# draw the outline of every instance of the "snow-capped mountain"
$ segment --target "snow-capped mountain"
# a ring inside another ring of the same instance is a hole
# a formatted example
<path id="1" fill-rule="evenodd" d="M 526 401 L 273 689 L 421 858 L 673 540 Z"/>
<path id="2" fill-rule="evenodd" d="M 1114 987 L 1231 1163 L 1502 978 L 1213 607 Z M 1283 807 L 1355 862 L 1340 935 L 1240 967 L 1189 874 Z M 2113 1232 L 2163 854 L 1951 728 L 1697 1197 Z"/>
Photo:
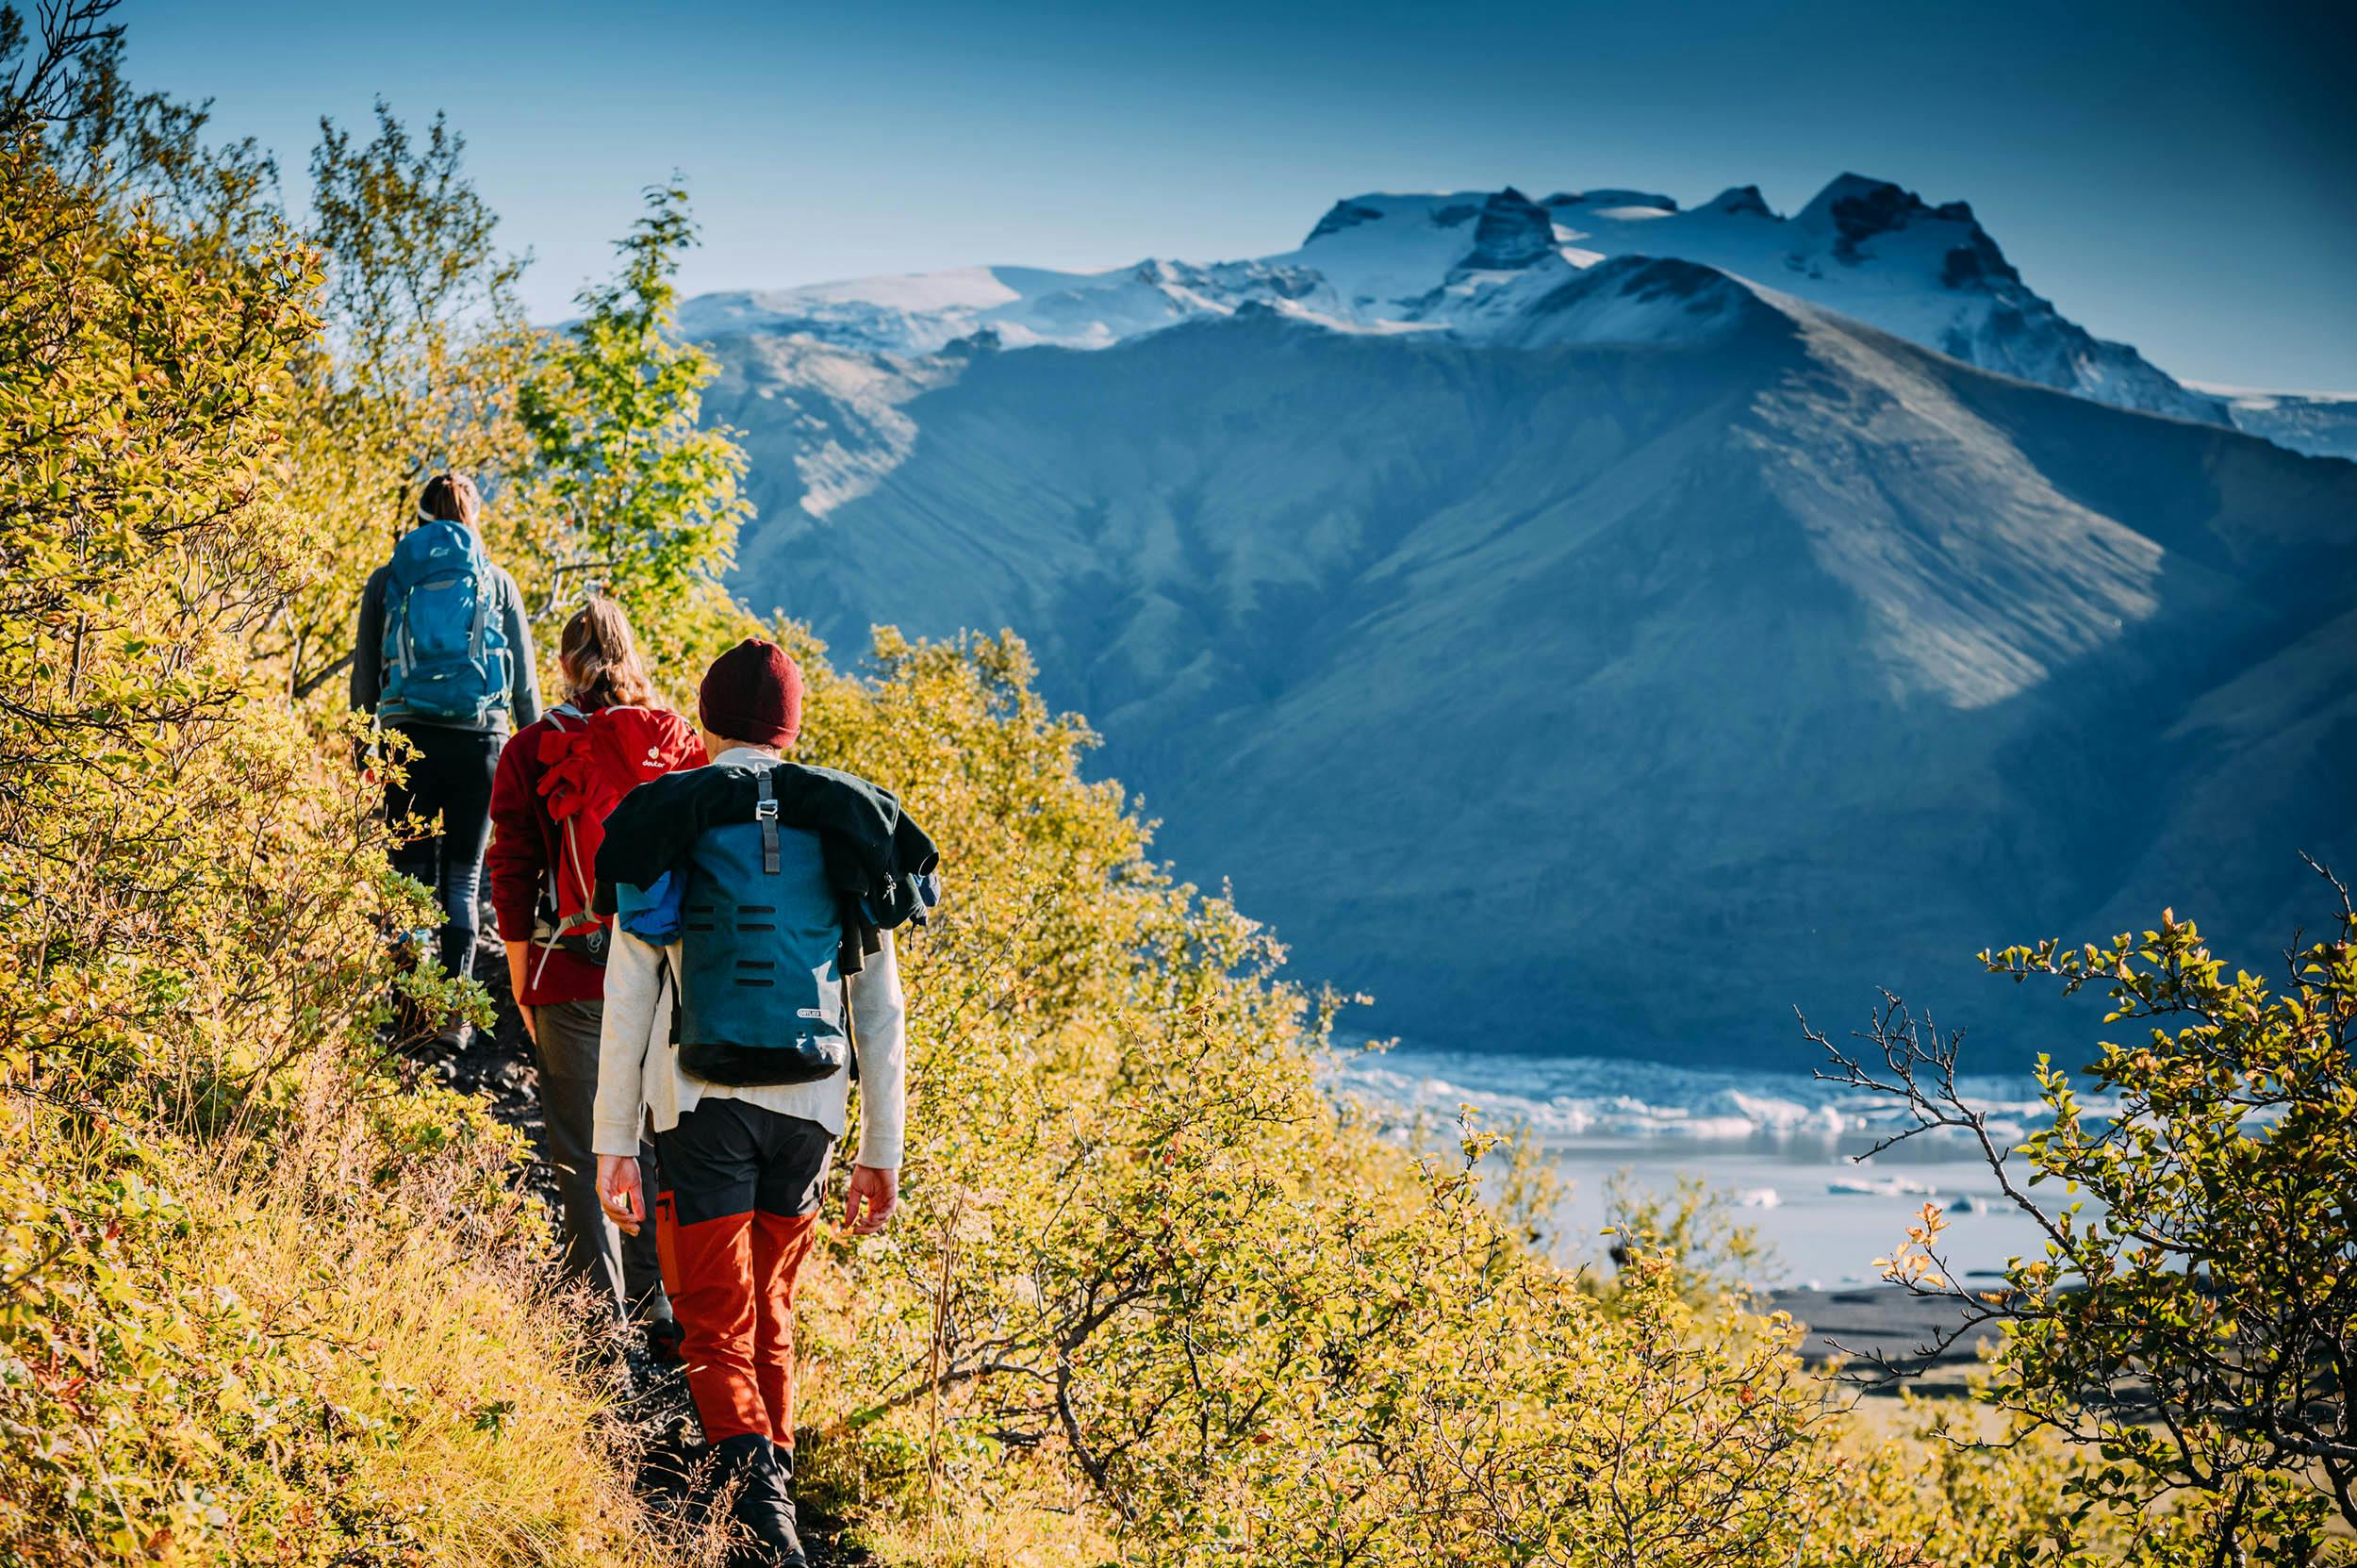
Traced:
<path id="1" fill-rule="evenodd" d="M 1300 251 L 1220 278 L 1129 274 L 1126 300 L 1238 292 L 1091 352 L 1022 340 L 1047 321 L 1107 322 L 1071 289 L 970 284 L 959 339 L 927 353 L 878 349 L 875 335 L 941 319 L 940 296 L 832 301 L 849 330 L 722 333 L 709 414 L 745 432 L 760 519 L 740 544 L 739 591 L 809 620 L 848 658 L 879 621 L 925 636 L 1011 625 L 1031 642 L 1048 701 L 1085 709 L 1107 738 L 1101 764 L 1163 821 L 1157 850 L 1277 927 L 1303 979 L 1376 994 L 1366 1028 L 1473 1048 L 1610 1050 L 1799 1065 L 1788 1007 L 1850 1018 L 1881 982 L 2009 1026 L 1983 1032 L 2000 1049 L 2085 1041 L 2021 1031 L 2022 999 L 1972 985 L 1972 952 L 1995 941 L 2129 930 L 2167 904 L 2200 913 L 2223 950 L 2254 962 L 2315 907 L 2298 849 L 2357 865 L 2345 796 L 2357 765 L 2356 464 L 2299 456 L 2217 423 L 2151 417 L 1980 371 L 1853 318 L 1697 261 L 1564 250 L 1677 221 L 1618 192 L 1609 201 L 1338 211 Z M 1838 284 L 1838 221 L 1814 280 L 1805 265 L 1778 283 Z M 1393 223 L 1414 245 L 1374 242 Z"/>
<path id="2" fill-rule="evenodd" d="M 2096 340 L 2028 288 L 1964 203 L 1933 207 L 1895 185 L 1845 173 L 1788 220 L 1772 213 L 1755 187 L 1729 190 L 1700 208 L 1682 212 L 1667 195 L 1622 190 L 1555 194 L 1536 203 L 1510 189 L 1490 196 L 1368 196 L 1336 205 L 1299 251 L 1270 259 L 1273 266 L 1321 272 L 1343 296 L 1352 316 L 1428 320 L 1476 335 L 1521 313 L 1490 298 L 1528 299 L 1527 273 L 1542 282 L 1612 257 L 1640 256 L 1698 262 L 1842 313 L 1973 364 L 2128 407 L 2220 422 L 2215 401 L 2188 392 L 2125 345 Z M 1438 292 L 1417 277 L 1451 253 Z"/>
<path id="3" fill-rule="evenodd" d="M 1442 332 L 1462 340 L 1533 346 L 1627 329 L 1643 335 L 1707 329 L 1667 311 L 1604 311 L 1600 285 L 1573 289 L 1591 268 L 1624 257 L 1695 263 L 1833 310 L 1980 367 L 2120 406 L 2248 429 L 2299 450 L 2357 456 L 2357 402 L 2224 397 L 2181 384 L 2126 345 L 2096 338 L 2032 290 L 1964 202 L 1932 206 L 1892 183 L 1844 173 L 1788 219 L 1772 211 L 1755 187 L 1738 187 L 1689 211 L 1665 194 L 1621 190 L 1558 193 L 1536 202 L 1516 190 L 1416 195 L 1369 194 L 1337 202 L 1295 250 L 1261 259 L 1202 265 L 1156 259 L 1096 274 L 1005 266 L 699 297 L 683 312 L 685 330 L 701 338 L 733 332 L 809 333 L 832 344 L 923 355 L 981 331 L 1006 346 L 1105 347 L 1186 321 L 1263 308 L 1348 332 Z"/>

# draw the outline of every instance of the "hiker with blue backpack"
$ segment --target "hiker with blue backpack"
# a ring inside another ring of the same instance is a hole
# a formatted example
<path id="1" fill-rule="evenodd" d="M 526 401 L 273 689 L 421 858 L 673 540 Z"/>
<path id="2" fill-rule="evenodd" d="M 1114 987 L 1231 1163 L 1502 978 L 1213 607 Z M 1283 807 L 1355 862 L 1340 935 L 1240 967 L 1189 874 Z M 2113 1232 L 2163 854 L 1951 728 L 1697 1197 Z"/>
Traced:
<path id="1" fill-rule="evenodd" d="M 922 918 L 938 896 L 935 849 L 889 792 L 848 773 L 786 761 L 801 729 L 799 669 L 781 648 L 750 638 L 716 660 L 700 686 L 698 715 L 708 766 L 641 784 L 610 815 L 597 860 L 597 911 L 616 916 L 607 958 L 595 1123 L 600 1200 L 625 1232 L 652 1222 L 698 1417 L 751 1544 L 741 1560 L 769 1568 L 803 1564 L 790 1492 L 794 1435 L 794 1309 L 797 1274 L 813 1245 L 834 1144 L 847 1129 L 852 1080 L 860 1087 L 858 1154 L 845 1188 L 844 1220 L 854 1235 L 881 1232 L 896 1208 L 903 1131 L 905 1006 L 891 931 Z M 650 1199 L 637 1156 L 641 1130 L 651 1122 L 661 1185 Z"/>
<path id="2" fill-rule="evenodd" d="M 420 494 L 415 523 L 400 538 L 387 564 L 371 572 L 363 590 L 350 688 L 352 704 L 409 742 L 404 779 L 387 787 L 387 818 L 398 826 L 415 817 L 419 832 L 399 839 L 389 857 L 394 869 L 435 890 L 443 916 L 435 940 L 443 971 L 457 978 L 470 978 L 478 924 L 477 905 L 495 766 L 510 727 L 532 724 L 541 714 L 533 645 L 520 592 L 508 573 L 488 559 L 476 530 L 482 499 L 470 477 L 448 472 L 433 476 Z M 441 1032 L 443 1044 L 463 1048 L 472 1029 L 461 1021 Z"/>

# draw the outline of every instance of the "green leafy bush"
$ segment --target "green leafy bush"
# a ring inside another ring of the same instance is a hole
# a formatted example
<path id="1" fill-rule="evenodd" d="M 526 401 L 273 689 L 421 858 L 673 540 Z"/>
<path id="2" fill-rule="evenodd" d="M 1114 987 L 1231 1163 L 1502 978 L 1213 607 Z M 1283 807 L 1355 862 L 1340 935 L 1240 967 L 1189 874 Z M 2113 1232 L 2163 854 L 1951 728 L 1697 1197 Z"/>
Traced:
<path id="1" fill-rule="evenodd" d="M 2183 1505 L 2177 1525 L 2213 1544 L 2217 1561 L 2345 1562 L 2357 1553 L 2327 1528 L 2357 1529 L 2357 1436 L 2349 1398 L 2357 1339 L 2357 1081 L 2350 1064 L 2357 1021 L 2357 912 L 2340 884 L 2332 936 L 2289 949 L 2281 983 L 2226 966 L 2192 923 L 2165 911 L 2156 928 L 2071 949 L 2052 939 L 1982 956 L 1993 974 L 2109 992 L 2107 1022 L 2145 1024 L 2141 1042 L 2106 1043 L 2077 1076 L 2040 1059 L 2037 1079 L 2052 1119 L 2009 1151 L 1955 1085 L 1957 1042 L 1890 999 L 1864 1037 L 1870 1049 L 1830 1048 L 1839 1080 L 1894 1098 L 1911 1115 L 1902 1138 L 1933 1131 L 1960 1135 L 1990 1164 L 2011 1202 L 2038 1227 L 2040 1251 L 2011 1263 L 2003 1291 L 1965 1290 L 1943 1259 L 1939 1213 L 1930 1207 L 1887 1264 L 1894 1281 L 1956 1304 L 1956 1335 L 2003 1329 L 1983 1397 L 2027 1427 L 2052 1432 L 2098 1457 L 2072 1483 L 2079 1498 L 2143 1517 L 2166 1498 Z"/>

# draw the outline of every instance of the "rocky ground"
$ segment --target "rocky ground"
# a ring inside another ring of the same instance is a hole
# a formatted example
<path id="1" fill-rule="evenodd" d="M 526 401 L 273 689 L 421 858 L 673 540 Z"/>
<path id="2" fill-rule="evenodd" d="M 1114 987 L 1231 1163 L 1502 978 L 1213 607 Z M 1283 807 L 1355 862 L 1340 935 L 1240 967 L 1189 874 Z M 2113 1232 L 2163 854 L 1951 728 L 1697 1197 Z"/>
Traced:
<path id="1" fill-rule="evenodd" d="M 634 1466 L 634 1485 L 659 1518 L 677 1527 L 681 1563 L 700 1565 L 725 1558 L 726 1539 L 709 1516 L 703 1444 L 681 1370 L 653 1363 L 635 1337 L 618 1342 L 610 1371 L 617 1397 L 610 1411 Z M 455 1051 L 430 1041 L 407 1053 L 417 1071 L 487 1099 L 498 1117 L 532 1138 L 536 1158 L 519 1173 L 519 1181 L 547 1204 L 554 1227 L 555 1193 L 531 1048 L 510 993 L 503 952 L 488 936 L 493 925 L 486 908 L 482 925 L 487 938 L 477 949 L 474 971 L 499 1008 L 493 1031 L 477 1031 L 467 1048 Z M 797 1506 L 813 1568 L 846 1568 L 868 1560 L 836 1539 L 842 1523 L 804 1501 Z"/>

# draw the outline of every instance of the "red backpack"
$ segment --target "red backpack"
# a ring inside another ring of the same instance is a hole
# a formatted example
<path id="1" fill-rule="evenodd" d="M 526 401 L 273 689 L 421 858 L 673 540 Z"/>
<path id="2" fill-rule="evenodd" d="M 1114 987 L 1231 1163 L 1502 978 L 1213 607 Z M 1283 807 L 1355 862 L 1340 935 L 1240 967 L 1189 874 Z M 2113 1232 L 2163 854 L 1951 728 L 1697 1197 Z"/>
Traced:
<path id="1" fill-rule="evenodd" d="M 560 844 L 550 885 L 555 918 L 550 931 L 535 934 L 545 949 L 564 948 L 602 965 L 608 922 L 592 913 L 597 852 L 602 842 L 605 819 L 624 796 L 643 783 L 672 770 L 695 754 L 694 741 L 675 715 L 620 703 L 584 713 L 567 703 L 550 709 L 538 744 L 539 791 Z"/>

